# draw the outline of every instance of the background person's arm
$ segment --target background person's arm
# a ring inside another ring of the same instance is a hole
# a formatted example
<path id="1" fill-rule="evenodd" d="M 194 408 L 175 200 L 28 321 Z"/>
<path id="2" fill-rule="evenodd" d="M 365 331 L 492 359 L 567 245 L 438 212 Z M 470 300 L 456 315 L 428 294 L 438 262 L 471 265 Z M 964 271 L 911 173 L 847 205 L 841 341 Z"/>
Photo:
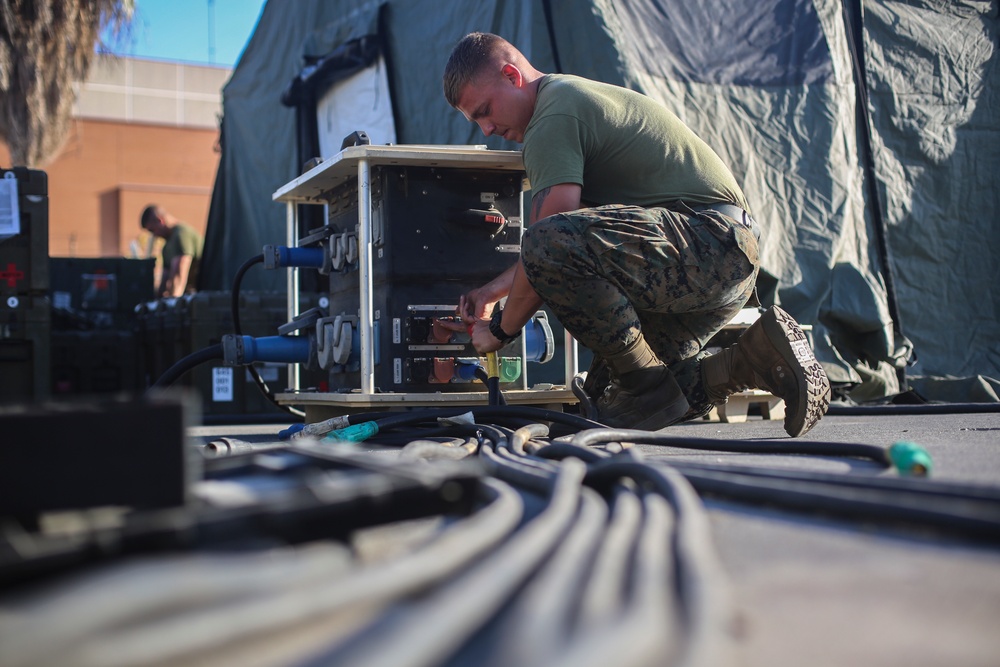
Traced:
<path id="1" fill-rule="evenodd" d="M 193 259 L 192 255 L 181 255 L 173 258 L 168 274 L 164 281 L 164 296 L 171 297 L 178 297 L 184 294 L 189 274 Z"/>

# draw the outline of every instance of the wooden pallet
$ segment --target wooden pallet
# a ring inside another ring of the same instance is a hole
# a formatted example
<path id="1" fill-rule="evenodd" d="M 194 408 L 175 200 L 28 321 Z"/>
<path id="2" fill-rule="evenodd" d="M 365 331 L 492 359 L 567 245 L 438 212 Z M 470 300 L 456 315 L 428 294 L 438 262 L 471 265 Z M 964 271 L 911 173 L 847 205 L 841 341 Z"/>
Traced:
<path id="1" fill-rule="evenodd" d="M 768 420 L 783 420 L 785 411 L 783 400 L 767 392 L 758 390 L 750 390 L 731 395 L 727 403 L 715 406 L 706 416 L 706 420 L 728 423 L 742 423 L 747 420 L 748 412 L 751 405 L 757 404 L 763 419 Z"/>

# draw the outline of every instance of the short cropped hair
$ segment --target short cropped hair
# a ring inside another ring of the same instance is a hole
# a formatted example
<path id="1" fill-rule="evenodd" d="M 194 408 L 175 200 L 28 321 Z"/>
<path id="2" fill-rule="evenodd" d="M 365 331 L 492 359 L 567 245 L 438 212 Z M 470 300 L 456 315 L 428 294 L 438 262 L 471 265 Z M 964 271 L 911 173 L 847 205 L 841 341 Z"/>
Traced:
<path id="1" fill-rule="evenodd" d="M 140 226 L 145 229 L 151 224 L 157 222 L 161 213 L 159 206 L 154 204 L 149 204 L 143 211 L 140 218 Z"/>
<path id="2" fill-rule="evenodd" d="M 454 48 L 446 65 L 443 80 L 444 93 L 447 101 L 453 107 L 457 108 L 462 89 L 476 77 L 485 66 L 506 55 L 508 51 L 518 53 L 514 47 L 501 37 L 491 33 L 473 32 L 462 38 Z"/>

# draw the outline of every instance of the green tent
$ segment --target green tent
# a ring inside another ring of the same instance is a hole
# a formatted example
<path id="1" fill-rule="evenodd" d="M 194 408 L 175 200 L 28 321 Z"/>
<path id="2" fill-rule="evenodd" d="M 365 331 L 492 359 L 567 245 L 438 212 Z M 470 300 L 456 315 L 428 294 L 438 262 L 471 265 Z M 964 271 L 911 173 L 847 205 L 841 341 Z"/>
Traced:
<path id="1" fill-rule="evenodd" d="M 369 74 L 383 86 L 361 84 L 370 93 L 353 106 L 365 123 L 377 104 L 390 123 L 386 141 L 403 144 L 481 144 L 509 150 L 518 146 L 485 137 L 442 99 L 441 72 L 453 44 L 475 29 L 497 33 L 517 44 L 542 71 L 573 73 L 638 89 L 672 108 L 732 166 L 763 229 L 761 292 L 812 327 L 816 350 L 840 396 L 860 401 L 899 394 L 911 388 L 930 400 L 996 402 L 1000 375 L 1000 297 L 991 287 L 998 277 L 1000 137 L 1000 69 L 997 65 L 998 11 L 996 2 L 965 0 L 757 0 L 480 0 L 283 0 L 266 4 L 257 27 L 224 91 L 221 158 L 208 225 L 202 288 L 227 289 L 240 265 L 268 243 L 285 243 L 285 208 L 270 199 L 273 192 L 300 174 L 305 160 L 335 154 L 338 135 L 324 137 L 324 122 L 350 117 L 343 104 L 328 104 L 328 90 Z M 283 289 L 283 274 L 257 272 L 243 282 L 249 288 Z"/>

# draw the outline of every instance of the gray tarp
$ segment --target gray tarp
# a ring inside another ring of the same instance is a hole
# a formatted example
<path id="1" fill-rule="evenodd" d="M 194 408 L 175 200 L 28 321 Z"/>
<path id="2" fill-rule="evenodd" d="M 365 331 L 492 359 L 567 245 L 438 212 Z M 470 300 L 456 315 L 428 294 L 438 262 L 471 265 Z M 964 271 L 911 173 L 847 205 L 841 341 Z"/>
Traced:
<path id="1" fill-rule="evenodd" d="M 672 108 L 732 165 L 765 232 L 762 267 L 777 280 L 776 300 L 803 322 L 813 325 L 817 352 L 835 383 L 852 387 L 856 400 L 897 393 L 897 368 L 917 354 L 907 376 L 988 376 L 975 384 L 988 399 L 1000 371 L 1000 319 L 992 286 L 996 281 L 998 144 L 997 2 L 922 0 L 851 3 L 846 0 L 554 0 L 384 0 L 284 0 L 266 4 L 257 28 L 224 92 L 223 152 L 209 222 L 203 288 L 227 289 L 238 267 L 265 244 L 285 241 L 285 211 L 270 195 L 299 173 L 294 110 L 280 105 L 280 94 L 303 69 L 303 56 L 318 57 L 364 34 L 377 34 L 386 47 L 399 143 L 487 144 L 493 148 L 517 147 L 486 138 L 443 100 L 439 77 L 452 45 L 470 30 L 493 31 L 518 44 L 539 69 L 579 74 L 639 89 Z M 246 286 L 281 289 L 283 276 L 250 272 Z M 852 27 L 860 26 L 860 72 L 852 58 Z M 870 87 L 869 106 L 859 105 L 859 82 Z M 899 320 L 893 323 L 893 284 Z"/>
<path id="2" fill-rule="evenodd" d="M 913 341 L 919 359 L 913 371 L 926 375 L 1000 377 L 1000 291 L 994 287 L 1000 277 L 1000 79 L 1000 10 L 996 1 L 916 1 L 865 3 L 865 51 L 873 122 L 874 158 L 889 235 L 901 314 L 908 337 Z"/>

